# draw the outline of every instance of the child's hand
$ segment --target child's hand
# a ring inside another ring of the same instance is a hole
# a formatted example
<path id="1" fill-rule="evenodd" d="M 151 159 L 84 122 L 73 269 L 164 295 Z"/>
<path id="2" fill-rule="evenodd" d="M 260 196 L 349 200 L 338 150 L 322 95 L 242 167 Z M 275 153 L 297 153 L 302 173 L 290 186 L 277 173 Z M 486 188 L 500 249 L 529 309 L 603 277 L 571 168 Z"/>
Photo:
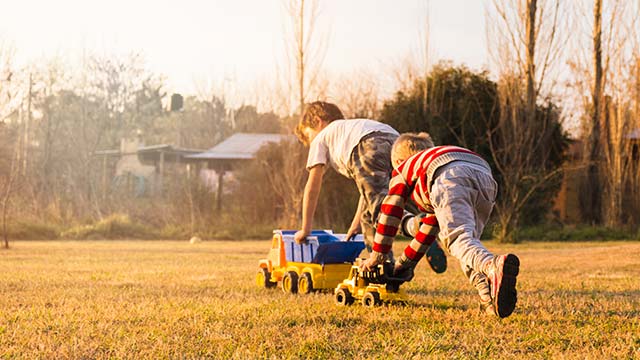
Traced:
<path id="1" fill-rule="evenodd" d="M 346 234 L 346 240 L 349 241 L 353 239 L 357 234 L 361 233 L 361 227 L 359 223 L 358 224 L 356 227 L 350 227 Z"/>
<path id="2" fill-rule="evenodd" d="M 300 230 L 296 232 L 294 236 L 294 240 L 297 244 L 301 244 L 305 242 L 306 241 L 306 237 L 310 235 L 310 234 L 308 231 Z"/>
<path id="3" fill-rule="evenodd" d="M 373 271 L 377 266 L 378 265 L 383 263 L 385 259 L 385 255 L 374 251 L 374 252 L 371 253 L 369 258 L 360 265 L 360 269 L 364 271 Z"/>

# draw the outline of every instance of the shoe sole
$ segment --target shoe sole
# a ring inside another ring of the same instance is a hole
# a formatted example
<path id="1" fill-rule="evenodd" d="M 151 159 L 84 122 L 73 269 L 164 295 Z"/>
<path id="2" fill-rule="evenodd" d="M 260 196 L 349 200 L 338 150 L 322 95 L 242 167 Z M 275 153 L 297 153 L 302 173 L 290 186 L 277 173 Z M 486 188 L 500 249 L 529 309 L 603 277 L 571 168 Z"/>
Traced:
<path id="1" fill-rule="evenodd" d="M 519 259 L 516 255 L 508 254 L 504 260 L 501 283 L 497 297 L 497 312 L 499 317 L 504 318 L 510 316 L 514 310 L 517 302 L 517 293 L 516 286 L 520 263 Z"/>
<path id="2" fill-rule="evenodd" d="M 445 272 L 447 268 L 447 259 L 446 255 L 440 246 L 439 246 L 435 240 L 431 245 L 427 251 L 426 255 L 428 264 L 434 272 L 439 274 Z"/>

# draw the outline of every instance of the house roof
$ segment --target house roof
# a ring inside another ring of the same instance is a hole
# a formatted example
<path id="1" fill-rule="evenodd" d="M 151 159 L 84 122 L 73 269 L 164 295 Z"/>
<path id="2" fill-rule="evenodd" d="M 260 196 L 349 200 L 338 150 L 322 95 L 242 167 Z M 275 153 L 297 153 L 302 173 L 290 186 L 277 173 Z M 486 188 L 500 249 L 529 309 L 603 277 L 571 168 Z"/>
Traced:
<path id="1" fill-rule="evenodd" d="M 177 147 L 167 144 L 157 144 L 159 145 L 139 146 L 136 152 L 123 152 L 119 149 L 113 150 L 100 150 L 93 153 L 95 155 L 114 156 L 129 155 L 143 153 L 150 153 L 162 151 L 162 152 L 174 154 L 195 154 L 203 151 L 199 149 L 192 149 Z"/>
<path id="2" fill-rule="evenodd" d="M 261 147 L 268 143 L 277 143 L 286 139 L 292 139 L 293 135 L 272 134 L 236 133 L 231 136 L 220 143 L 204 152 L 197 154 L 185 156 L 185 158 L 196 160 L 246 160 L 255 158 L 258 151 Z"/>

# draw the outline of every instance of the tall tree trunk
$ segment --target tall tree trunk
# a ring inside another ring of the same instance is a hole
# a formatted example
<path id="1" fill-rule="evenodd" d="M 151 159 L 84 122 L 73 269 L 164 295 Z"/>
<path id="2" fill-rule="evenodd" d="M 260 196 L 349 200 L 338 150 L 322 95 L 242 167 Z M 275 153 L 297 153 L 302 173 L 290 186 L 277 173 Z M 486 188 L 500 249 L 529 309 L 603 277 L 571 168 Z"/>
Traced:
<path id="1" fill-rule="evenodd" d="M 526 79 L 527 83 L 526 104 L 526 119 L 529 126 L 533 125 L 535 121 L 536 105 L 535 69 L 536 27 L 536 22 L 537 0 L 529 0 L 527 4 L 527 12 L 526 29 L 527 35 L 526 52 Z"/>
<path id="2" fill-rule="evenodd" d="M 16 149 L 14 145 L 14 153 L 11 154 L 11 163 L 7 181 L 5 185 L 4 192 L 2 195 L 2 210 L 1 208 L 3 238 L 4 248 L 7 249 L 9 248 L 8 232 L 7 225 L 7 221 L 9 209 L 9 205 L 10 197 L 12 194 L 13 188 L 17 174 L 18 170 L 16 167 L 18 159 L 15 158 L 20 155 L 18 155 L 19 149 Z"/>
<path id="3" fill-rule="evenodd" d="M 594 6 L 593 51 L 593 62 L 594 78 L 592 92 L 592 107 L 590 135 L 587 141 L 587 181 L 585 209 L 586 220 L 591 223 L 596 224 L 601 223 L 601 185 L 598 168 L 599 164 L 601 125 L 603 101 L 602 91 L 603 79 L 602 54 L 602 0 L 595 0 Z"/>
<path id="4" fill-rule="evenodd" d="M 305 35 L 304 30 L 304 8 L 305 4 L 304 0 L 300 1 L 299 17 L 298 60 L 298 70 L 299 92 L 299 98 L 300 116 L 302 116 L 304 112 L 305 98 L 305 88 L 304 84 L 305 74 L 305 46 L 304 39 Z"/>

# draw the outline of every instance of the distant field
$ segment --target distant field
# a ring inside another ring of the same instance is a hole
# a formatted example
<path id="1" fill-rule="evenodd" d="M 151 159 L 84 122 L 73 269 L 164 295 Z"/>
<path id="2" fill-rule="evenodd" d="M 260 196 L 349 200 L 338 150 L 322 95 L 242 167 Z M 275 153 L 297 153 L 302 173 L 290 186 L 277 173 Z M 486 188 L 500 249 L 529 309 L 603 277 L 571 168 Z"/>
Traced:
<path id="1" fill-rule="evenodd" d="M 422 263 L 413 282 L 404 286 L 413 301 L 409 306 L 385 306 L 372 311 L 359 306 L 341 307 L 334 305 L 331 293 L 291 296 L 279 290 L 268 291 L 257 287 L 254 280 L 258 259 L 266 255 L 270 242 L 256 241 L 190 243 L 171 241 L 14 242 L 11 250 L 0 250 L 0 354 L 3 358 L 249 358 L 419 358 L 592 358 L 640 358 L 640 242 L 531 243 L 514 246 L 503 246 L 489 242 L 487 247 L 499 253 L 510 251 L 518 254 L 522 262 L 519 289 L 520 300 L 514 316 L 502 320 L 478 314 L 476 297 L 455 262 L 451 260 L 446 274 L 435 275 Z M 405 243 L 398 243 L 395 250 L 398 254 Z"/>

